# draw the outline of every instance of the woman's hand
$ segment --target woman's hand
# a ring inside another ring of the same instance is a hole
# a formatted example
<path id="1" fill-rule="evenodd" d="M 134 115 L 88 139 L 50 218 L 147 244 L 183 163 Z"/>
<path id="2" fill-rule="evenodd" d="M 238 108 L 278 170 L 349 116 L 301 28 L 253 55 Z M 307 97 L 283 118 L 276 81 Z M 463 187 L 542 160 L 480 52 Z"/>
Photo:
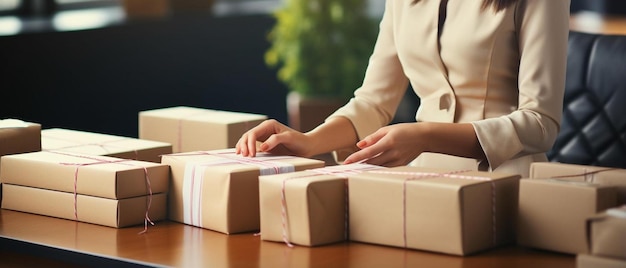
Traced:
<path id="1" fill-rule="evenodd" d="M 346 158 L 344 162 L 346 164 L 358 162 L 365 162 L 376 165 L 385 166 L 399 166 L 408 164 L 423 152 L 428 141 L 423 138 L 424 130 L 420 123 L 403 123 L 383 127 L 378 130 L 357 143 L 357 147 L 361 149 Z"/>
<path id="2" fill-rule="evenodd" d="M 258 149 L 261 152 L 266 152 L 283 155 L 308 156 L 309 148 L 306 146 L 310 144 L 306 135 L 287 126 L 273 119 L 270 119 L 265 121 L 243 134 L 236 145 L 236 153 L 244 156 L 248 156 L 252 157 L 256 156 L 257 150 L 257 141 L 262 142 Z"/>
<path id="3" fill-rule="evenodd" d="M 475 133 L 474 126 L 470 123 L 447 123 L 422 122 L 418 123 L 409 123 L 397 124 L 384 127 L 360 141 L 355 145 L 362 150 L 354 153 L 345 159 L 344 163 L 365 162 L 376 165 L 387 166 L 395 166 L 406 165 L 413 160 L 423 152 L 428 152 L 445 154 L 481 160 L 485 159 L 485 155 Z"/>

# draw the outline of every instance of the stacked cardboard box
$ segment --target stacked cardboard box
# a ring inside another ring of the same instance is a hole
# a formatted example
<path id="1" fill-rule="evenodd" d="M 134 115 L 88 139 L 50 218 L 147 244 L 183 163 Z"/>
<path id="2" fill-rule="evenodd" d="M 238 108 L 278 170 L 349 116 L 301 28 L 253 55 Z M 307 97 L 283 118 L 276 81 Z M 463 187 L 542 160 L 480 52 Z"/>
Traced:
<path id="1" fill-rule="evenodd" d="M 170 166 L 172 179 L 169 195 L 169 219 L 175 221 L 216 231 L 228 234 L 255 231 L 259 230 L 259 176 L 266 175 L 291 172 L 323 167 L 325 162 L 320 160 L 288 156 L 274 156 L 262 153 L 253 158 L 237 155 L 232 148 L 223 150 L 198 151 L 166 155 L 162 156 L 162 163 Z"/>
<path id="2" fill-rule="evenodd" d="M 595 214 L 618 205 L 626 188 L 626 181 L 623 180 L 624 170 L 603 167 L 545 162 L 547 163 L 532 163 L 530 173 L 531 178 L 520 180 L 520 193 L 517 237 L 519 245 L 570 254 L 585 254 L 589 252 L 586 231 L 586 219 Z"/>
<path id="3" fill-rule="evenodd" d="M 172 144 L 174 153 L 204 150 L 214 150 L 234 148 L 240 137 L 247 131 L 267 119 L 267 116 L 263 115 L 198 108 L 182 106 L 143 111 L 139 112 L 139 139 L 145 139 L 166 142 Z"/>
<path id="4" fill-rule="evenodd" d="M 368 171 L 349 176 L 349 200 L 350 240 L 399 247 L 423 250 L 456 255 L 467 255 L 514 242 L 514 220 L 516 213 L 519 175 L 490 172 L 468 171 L 458 171 L 410 167 L 396 167 L 380 170 Z"/>
<path id="5" fill-rule="evenodd" d="M 166 217 L 166 197 L 169 185 L 169 167 L 164 164 L 102 156 L 85 155 L 74 153 L 40 151 L 36 152 L 2 156 L 0 163 L 0 181 L 3 185 L 3 195 L 2 208 L 115 227 L 123 227 L 161 220 Z"/>
<path id="6" fill-rule="evenodd" d="M 332 166 L 285 174 L 259 176 L 260 220 L 261 240 L 285 242 L 289 245 L 294 244 L 306 246 L 316 246 L 344 241 L 348 240 L 348 197 L 347 193 L 348 176 L 369 170 L 383 169 L 383 167 L 365 164 L 353 164 L 349 165 Z"/>
<path id="7" fill-rule="evenodd" d="M 55 128 L 45 129 L 41 131 L 41 142 L 42 150 L 47 151 L 59 151 L 83 154 L 108 156 L 129 159 L 160 163 L 160 156 L 164 154 L 168 154 L 172 153 L 172 145 L 168 143 L 106 134 L 75 130 Z"/>
<path id="8" fill-rule="evenodd" d="M 41 150 L 41 125 L 36 123 L 26 122 L 16 119 L 4 119 L 0 121 L 0 156 L 14 154 L 39 151 Z M 0 202 L 2 199 L 2 186 L 0 183 Z"/>
<path id="9" fill-rule="evenodd" d="M 626 267 L 626 205 L 620 207 L 612 208 L 592 216 L 587 219 L 587 237 L 589 244 L 589 254 L 578 254 L 577 259 L 577 267 L 582 268 L 603 268 Z"/>
<path id="10" fill-rule="evenodd" d="M 12 154 L 41 151 L 41 124 L 26 122 L 15 119 L 5 119 L 0 121 L 0 156 Z"/>
<path id="11" fill-rule="evenodd" d="M 626 180 L 624 179 L 626 176 L 626 169 L 607 167 L 585 165 L 569 164 L 553 162 L 540 162 L 531 164 L 530 174 L 530 178 L 553 178 L 564 179 L 569 181 L 586 182 L 594 183 L 606 186 L 613 186 L 616 188 L 617 196 L 616 204 L 626 204 Z"/>

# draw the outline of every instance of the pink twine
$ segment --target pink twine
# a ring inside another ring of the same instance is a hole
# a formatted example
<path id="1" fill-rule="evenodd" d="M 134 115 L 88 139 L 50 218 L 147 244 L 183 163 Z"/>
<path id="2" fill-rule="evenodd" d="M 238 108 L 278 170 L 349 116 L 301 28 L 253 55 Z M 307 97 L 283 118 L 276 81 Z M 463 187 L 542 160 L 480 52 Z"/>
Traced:
<path id="1" fill-rule="evenodd" d="M 177 140 L 178 148 L 177 152 L 182 152 L 183 144 L 182 145 L 183 139 L 182 140 L 183 133 L 183 129 L 182 125 L 185 120 L 193 117 L 205 115 L 218 112 L 220 111 L 212 110 L 210 110 L 206 109 L 208 110 L 195 111 L 178 119 L 177 124 Z"/>
<path id="2" fill-rule="evenodd" d="M 74 196 L 74 217 L 78 222 L 77 203 L 77 199 L 78 195 L 77 188 L 78 176 L 78 172 L 80 167 L 93 165 L 104 164 L 118 164 L 139 167 L 143 168 L 147 186 L 149 194 L 148 193 L 147 208 L 145 213 L 144 224 L 144 230 L 138 234 L 141 234 L 147 232 L 148 223 L 154 226 L 154 222 L 149 218 L 149 211 L 151 206 L 153 193 L 151 189 L 151 185 L 150 180 L 148 174 L 148 169 L 144 167 L 130 163 L 123 163 L 133 160 L 126 159 L 112 160 L 100 159 L 93 157 L 82 155 L 77 155 L 63 152 L 55 151 L 48 151 L 51 153 L 92 160 L 97 161 L 90 163 L 58 163 L 64 165 L 69 165 L 76 166 L 74 174 L 73 194 Z"/>
<path id="3" fill-rule="evenodd" d="M 86 146 L 94 146 L 99 147 L 106 152 L 110 153 L 109 148 L 124 149 L 131 149 L 127 147 L 121 146 L 115 146 L 108 143 L 112 143 L 124 141 L 132 139 L 133 138 L 124 138 L 96 143 L 92 142 L 88 143 L 76 143 L 76 141 L 67 139 L 62 139 L 62 138 L 44 135 L 42 136 L 48 139 L 52 139 L 69 142 L 74 143 L 73 145 L 64 146 L 55 148 L 42 150 L 48 152 L 55 151 L 59 151 Z M 138 160 L 139 157 L 137 149 L 132 149 L 135 154 L 134 160 Z"/>
<path id="4" fill-rule="evenodd" d="M 587 168 L 583 168 L 583 173 L 571 174 L 567 175 L 563 175 L 550 177 L 551 178 L 561 178 L 576 177 L 580 177 L 580 176 L 584 177 L 584 181 L 587 182 L 594 182 L 595 180 L 595 174 L 596 174 L 608 171 L 619 170 L 619 168 L 609 168 L 592 171 L 588 171 L 588 169 Z"/>
<path id="5" fill-rule="evenodd" d="M 263 166 L 274 169 L 274 174 L 280 174 L 281 172 L 280 167 L 274 163 L 267 161 L 263 160 L 259 160 L 255 158 L 248 158 L 242 157 L 238 155 L 233 151 L 229 150 L 229 151 L 218 152 L 212 151 L 198 151 L 186 153 L 170 154 L 170 156 L 213 156 L 222 158 L 227 160 L 230 162 L 201 163 L 203 164 L 194 165 L 193 167 L 191 179 L 191 192 L 189 196 L 189 200 L 193 200 L 189 204 L 189 210 L 193 212 L 194 210 L 194 188 L 196 184 L 195 171 L 197 167 L 201 166 L 205 167 L 214 166 L 220 166 L 230 164 L 258 165 Z M 273 157 L 271 160 L 290 159 L 295 158 L 292 156 Z M 194 223 L 194 213 L 190 213 L 190 221 Z"/>
<path id="6" fill-rule="evenodd" d="M 209 151 L 197 151 L 190 153 L 170 154 L 170 156 L 199 156 L 204 155 L 220 157 L 226 159 L 233 161 L 231 162 L 224 162 L 204 164 L 202 165 L 207 166 L 218 166 L 228 164 L 255 164 L 263 166 L 274 169 L 275 174 L 280 174 L 280 167 L 269 161 L 288 159 L 293 159 L 293 156 L 287 156 L 273 157 L 272 159 L 264 160 L 259 160 L 256 158 L 248 158 L 237 155 L 234 151 L 217 152 Z"/>
<path id="7" fill-rule="evenodd" d="M 492 242 L 495 246 L 497 244 L 496 209 L 496 197 L 495 182 L 491 178 L 485 177 L 475 176 L 459 175 L 459 173 L 467 172 L 467 170 L 463 171 L 455 171 L 446 173 L 426 172 L 412 172 L 390 171 L 375 171 L 370 172 L 372 173 L 387 174 L 411 176 L 403 181 L 403 229 L 404 247 L 407 248 L 406 225 L 406 182 L 414 180 L 441 177 L 460 179 L 464 179 L 486 181 L 490 181 L 492 190 Z"/>
<path id="8" fill-rule="evenodd" d="M 149 218 L 149 211 L 151 207 L 152 201 L 152 197 L 153 193 L 151 189 L 151 185 L 150 180 L 148 176 L 148 171 L 146 167 L 143 167 L 146 180 L 147 186 L 149 193 L 147 201 L 147 208 L 145 212 L 144 225 L 144 230 L 138 233 L 138 234 L 142 234 L 147 232 L 148 227 L 148 223 L 149 223 L 154 226 L 155 225 L 153 221 Z"/>
<path id="9" fill-rule="evenodd" d="M 363 166 L 352 169 L 334 170 L 327 167 L 307 170 L 317 174 L 305 174 L 300 176 L 296 176 L 283 179 L 281 191 L 281 212 L 282 234 L 283 240 L 287 246 L 294 247 L 289 238 L 288 231 L 288 224 L 287 205 L 285 196 L 286 188 L 286 182 L 289 180 L 307 178 L 324 175 L 330 175 L 337 176 L 344 179 L 345 183 L 345 197 L 344 232 L 344 238 L 348 240 L 349 226 L 349 218 L 348 179 L 348 175 L 357 174 L 367 170 L 383 168 L 376 166 Z"/>

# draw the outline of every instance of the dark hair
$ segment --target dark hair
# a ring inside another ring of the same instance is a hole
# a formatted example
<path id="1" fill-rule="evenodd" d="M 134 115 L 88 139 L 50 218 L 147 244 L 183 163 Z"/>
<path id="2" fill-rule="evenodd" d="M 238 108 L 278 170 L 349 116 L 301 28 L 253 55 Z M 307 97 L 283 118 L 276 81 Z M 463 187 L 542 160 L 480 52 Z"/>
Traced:
<path id="1" fill-rule="evenodd" d="M 491 4 L 496 11 L 500 11 L 506 8 L 512 4 L 518 1 L 519 0 L 483 0 L 483 8 L 488 8 Z M 413 4 L 417 3 L 422 0 L 413 0 Z"/>

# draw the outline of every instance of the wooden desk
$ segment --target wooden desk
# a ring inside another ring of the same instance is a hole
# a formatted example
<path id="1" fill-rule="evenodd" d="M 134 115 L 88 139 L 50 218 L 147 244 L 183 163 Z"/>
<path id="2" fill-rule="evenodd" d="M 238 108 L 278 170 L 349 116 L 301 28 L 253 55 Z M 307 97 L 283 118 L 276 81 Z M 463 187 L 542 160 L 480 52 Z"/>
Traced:
<path id="1" fill-rule="evenodd" d="M 270 268 L 289 267 L 439 267 L 487 268 L 492 267 L 575 268 L 575 256 L 522 248 L 513 246 L 494 249 L 483 253 L 465 257 L 447 255 L 353 242 L 349 242 L 317 247 L 299 247 L 289 248 L 283 243 L 262 241 L 252 233 L 228 235 L 204 229 L 167 221 L 157 222 L 155 226 L 150 226 L 147 233 L 138 234 L 145 227 L 139 226 L 119 229 L 1 209 L 0 214 L 0 265 L 7 264 L 18 266 L 33 265 L 52 267 L 80 267 L 87 266 L 118 267 L 163 266 L 176 267 L 266 267 Z"/>

